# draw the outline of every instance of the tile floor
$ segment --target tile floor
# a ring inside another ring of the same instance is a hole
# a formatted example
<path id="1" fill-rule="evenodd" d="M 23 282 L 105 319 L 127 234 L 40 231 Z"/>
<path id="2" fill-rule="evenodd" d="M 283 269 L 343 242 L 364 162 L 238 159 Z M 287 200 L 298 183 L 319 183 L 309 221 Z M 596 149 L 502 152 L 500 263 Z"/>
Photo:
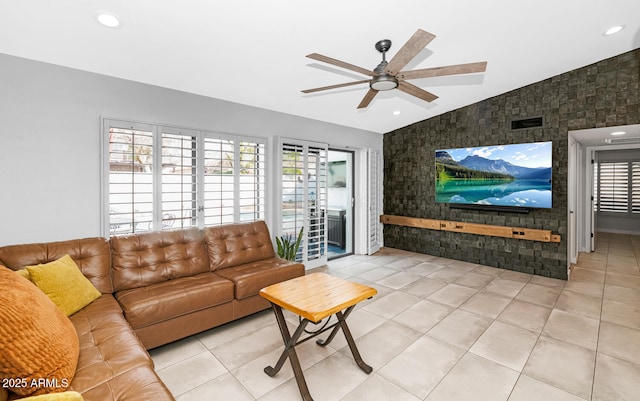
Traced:
<path id="1" fill-rule="evenodd" d="M 356 366 L 341 334 L 325 349 L 310 341 L 297 348 L 311 394 L 315 400 L 472 401 L 578 401 L 582 400 L 607 401 L 640 400 L 640 236 L 600 234 L 597 252 L 581 254 L 568 282 L 392 249 L 384 249 L 373 256 L 353 256 L 337 259 L 319 270 L 376 287 L 379 295 L 358 305 L 348 321 L 363 358 L 375 370 L 368 376 Z M 273 312 L 269 310 L 151 351 L 157 371 L 178 400 L 284 401 L 301 399 L 288 360 L 278 375 L 272 378 L 263 373 L 263 367 L 274 364 L 283 349 Z M 288 313 L 287 318 L 294 329 L 298 319 Z"/>

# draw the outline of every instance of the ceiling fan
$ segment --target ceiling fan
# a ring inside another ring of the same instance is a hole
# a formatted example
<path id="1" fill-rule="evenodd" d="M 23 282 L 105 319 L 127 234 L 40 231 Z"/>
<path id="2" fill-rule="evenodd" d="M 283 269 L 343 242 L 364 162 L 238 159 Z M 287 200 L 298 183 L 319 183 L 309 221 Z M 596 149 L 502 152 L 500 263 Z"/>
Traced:
<path id="1" fill-rule="evenodd" d="M 389 62 L 386 61 L 386 52 L 391 48 L 391 39 L 380 40 L 375 44 L 375 48 L 382 53 L 382 60 L 378 66 L 371 71 L 339 60 L 315 53 L 310 54 L 306 57 L 373 77 L 369 79 L 304 90 L 303 93 L 311 93 L 365 83 L 369 83 L 370 88 L 358 106 L 358 109 L 367 107 L 379 91 L 397 89 L 428 102 L 435 100 L 437 96 L 429 92 L 407 82 L 406 80 L 441 76 L 473 73 L 486 71 L 487 62 L 480 62 L 422 69 L 406 71 L 401 71 L 414 57 L 434 39 L 435 35 L 422 30 L 418 29 Z"/>

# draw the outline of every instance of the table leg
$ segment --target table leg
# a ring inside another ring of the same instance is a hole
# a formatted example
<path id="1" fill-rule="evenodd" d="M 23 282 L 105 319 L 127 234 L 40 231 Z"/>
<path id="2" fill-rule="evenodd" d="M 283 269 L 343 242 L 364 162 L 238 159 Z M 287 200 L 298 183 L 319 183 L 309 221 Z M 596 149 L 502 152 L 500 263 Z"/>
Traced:
<path id="1" fill-rule="evenodd" d="M 304 329 L 310 321 L 304 318 L 292 336 L 290 334 L 280 306 L 272 304 L 273 309 L 279 326 L 285 347 L 275 367 L 268 366 L 264 368 L 265 373 L 270 376 L 274 376 L 282 367 L 286 359 L 289 358 L 299 390 L 304 401 L 313 401 L 308 388 L 295 350 L 295 346 L 300 336 L 304 331 Z"/>
<path id="2" fill-rule="evenodd" d="M 364 362 L 358 350 L 349 328 L 346 322 L 346 317 L 350 314 L 354 307 L 354 306 L 347 308 L 344 313 L 338 312 L 335 314 L 338 320 L 338 323 L 329 336 L 325 341 L 319 340 L 315 341 L 318 345 L 325 346 L 331 342 L 339 329 L 342 329 L 343 333 L 348 344 L 354 359 L 358 365 L 364 372 L 368 374 L 372 372 L 372 367 Z"/>

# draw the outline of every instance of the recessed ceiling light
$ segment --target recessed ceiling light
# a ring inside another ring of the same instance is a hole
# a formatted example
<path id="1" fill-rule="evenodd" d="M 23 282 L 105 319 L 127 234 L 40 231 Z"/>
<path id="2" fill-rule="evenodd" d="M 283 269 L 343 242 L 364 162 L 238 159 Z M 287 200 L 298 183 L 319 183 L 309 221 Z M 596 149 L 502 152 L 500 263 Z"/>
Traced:
<path id="1" fill-rule="evenodd" d="M 394 112 L 393 110 L 393 115 L 400 115 L 401 113 L 401 111 L 399 110 L 395 110 Z"/>
<path id="2" fill-rule="evenodd" d="M 114 15 L 109 13 L 103 12 L 101 12 L 97 14 L 96 18 L 98 22 L 104 26 L 111 28 L 115 28 L 120 26 L 120 22 L 118 18 Z"/>
<path id="3" fill-rule="evenodd" d="M 616 25 L 618 26 L 613 26 L 606 30 L 603 34 L 605 36 L 609 36 L 619 32 L 624 28 L 624 25 Z"/>
<path id="4" fill-rule="evenodd" d="M 624 131 L 618 131 L 610 133 L 610 135 L 615 136 L 625 135 L 627 133 Z"/>

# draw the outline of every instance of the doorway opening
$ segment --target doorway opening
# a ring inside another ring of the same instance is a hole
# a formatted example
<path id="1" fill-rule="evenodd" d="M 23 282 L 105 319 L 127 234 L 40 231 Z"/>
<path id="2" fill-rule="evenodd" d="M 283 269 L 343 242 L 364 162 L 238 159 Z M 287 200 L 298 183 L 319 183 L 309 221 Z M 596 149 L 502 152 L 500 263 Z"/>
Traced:
<path id="1" fill-rule="evenodd" d="M 327 236 L 328 250 L 327 255 L 329 260 L 353 254 L 354 230 L 354 152 L 340 149 L 329 149 L 327 160 L 327 207 L 326 211 L 327 221 Z"/>

